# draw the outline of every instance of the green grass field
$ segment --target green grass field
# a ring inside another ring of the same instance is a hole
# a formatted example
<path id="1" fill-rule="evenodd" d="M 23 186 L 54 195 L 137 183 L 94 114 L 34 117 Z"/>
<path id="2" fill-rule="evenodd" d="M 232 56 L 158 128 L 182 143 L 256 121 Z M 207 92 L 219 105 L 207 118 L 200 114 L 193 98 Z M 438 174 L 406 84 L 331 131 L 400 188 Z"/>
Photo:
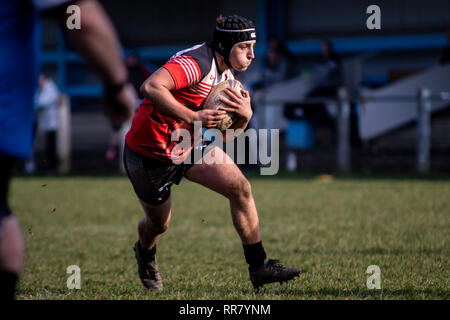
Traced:
<path id="1" fill-rule="evenodd" d="M 185 180 L 173 189 L 173 216 L 168 232 L 162 236 L 158 246 L 158 263 L 164 279 L 165 291 L 150 294 L 141 285 L 137 275 L 137 267 L 132 247 L 137 238 L 136 226 L 142 212 L 126 177 L 19 177 L 14 179 L 10 196 L 11 205 L 19 217 L 24 233 L 27 248 L 25 268 L 18 290 L 17 299 L 378 299 L 450 299 L 450 180 L 390 179 L 369 179 L 365 178 L 339 179 L 325 184 L 314 178 L 251 178 L 253 191 L 259 213 L 264 245 L 269 257 L 280 259 L 283 264 L 299 266 L 303 272 L 300 278 L 281 287 L 278 283 L 265 286 L 259 293 L 255 293 L 251 286 L 241 244 L 232 224 L 226 199 L 200 186 Z M 81 290 L 68 290 L 66 267 L 77 264 L 81 269 Z M 366 269 L 370 265 L 378 265 L 381 269 L 381 290 L 368 290 Z"/>

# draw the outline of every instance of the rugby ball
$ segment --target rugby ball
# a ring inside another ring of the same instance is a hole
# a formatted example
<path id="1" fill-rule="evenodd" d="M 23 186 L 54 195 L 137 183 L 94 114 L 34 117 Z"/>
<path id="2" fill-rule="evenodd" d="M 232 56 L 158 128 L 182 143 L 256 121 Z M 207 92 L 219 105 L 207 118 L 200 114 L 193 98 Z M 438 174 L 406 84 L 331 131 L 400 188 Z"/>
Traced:
<path id="1" fill-rule="evenodd" d="M 219 99 L 221 97 L 232 99 L 223 91 L 229 87 L 234 89 L 242 94 L 241 90 L 245 89 L 244 88 L 240 81 L 234 79 L 232 80 L 226 80 L 221 82 L 213 87 L 205 101 L 204 106 L 205 109 L 216 109 L 220 107 L 229 107 Z M 233 123 L 237 121 L 239 117 L 233 112 L 227 112 L 227 117 L 220 122 L 216 128 L 222 131 L 226 130 L 233 125 Z"/>

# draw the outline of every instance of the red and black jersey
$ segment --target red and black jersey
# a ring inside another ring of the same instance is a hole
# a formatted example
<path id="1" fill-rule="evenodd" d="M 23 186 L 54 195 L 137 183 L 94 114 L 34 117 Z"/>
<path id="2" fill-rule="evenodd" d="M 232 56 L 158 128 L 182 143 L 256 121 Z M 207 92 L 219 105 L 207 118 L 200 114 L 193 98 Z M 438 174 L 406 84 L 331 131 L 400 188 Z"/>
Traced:
<path id="1" fill-rule="evenodd" d="M 181 120 L 165 114 L 148 100 L 144 99 L 141 104 L 138 111 L 134 117 L 131 128 L 126 136 L 126 141 L 130 149 L 145 156 L 166 161 L 171 160 L 182 161 L 186 159 L 193 147 L 193 126 Z M 212 87 L 225 80 L 234 79 L 233 72 L 229 69 L 220 74 L 215 61 L 214 52 L 208 44 L 204 43 L 176 53 L 162 66 L 172 75 L 176 88 L 171 92 L 177 101 L 194 111 L 200 110 Z M 172 150 L 180 142 L 171 140 L 172 132 L 181 128 L 189 130 L 191 134 L 191 146 L 187 149 L 176 149 L 178 154 L 172 154 Z"/>

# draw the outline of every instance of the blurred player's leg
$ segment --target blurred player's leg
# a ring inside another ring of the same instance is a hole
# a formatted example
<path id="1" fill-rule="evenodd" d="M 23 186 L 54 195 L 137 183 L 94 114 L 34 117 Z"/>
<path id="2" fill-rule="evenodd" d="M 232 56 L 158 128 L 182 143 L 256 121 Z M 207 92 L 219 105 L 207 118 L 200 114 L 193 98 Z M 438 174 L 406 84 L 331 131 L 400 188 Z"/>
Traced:
<path id="1" fill-rule="evenodd" d="M 13 216 L 7 202 L 7 197 L 10 178 L 14 163 L 14 159 L 10 157 L 0 154 L 0 284 L 0 299 L 14 299 L 17 280 L 23 268 L 23 262 L 24 248 L 22 235 L 17 218 Z"/>
<path id="2" fill-rule="evenodd" d="M 0 300 L 5 300 L 3 299 L 11 300 L 15 298 L 15 291 L 18 278 L 22 270 L 24 249 L 22 234 L 19 224 L 16 217 L 9 215 L 9 216 L 2 218 L 0 241 L 0 280 L 1 284 L 0 295 Z"/>

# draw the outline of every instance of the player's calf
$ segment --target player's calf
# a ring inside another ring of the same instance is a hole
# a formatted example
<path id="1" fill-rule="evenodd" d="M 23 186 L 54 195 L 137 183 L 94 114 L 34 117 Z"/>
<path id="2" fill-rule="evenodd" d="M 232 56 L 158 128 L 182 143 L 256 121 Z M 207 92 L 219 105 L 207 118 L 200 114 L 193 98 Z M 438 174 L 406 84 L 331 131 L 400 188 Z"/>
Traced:
<path id="1" fill-rule="evenodd" d="M 227 196 L 229 200 L 238 203 L 247 202 L 252 196 L 251 185 L 249 181 L 244 177 L 238 177 L 240 178 L 236 178 L 232 183 L 231 182 L 227 189 Z"/>

